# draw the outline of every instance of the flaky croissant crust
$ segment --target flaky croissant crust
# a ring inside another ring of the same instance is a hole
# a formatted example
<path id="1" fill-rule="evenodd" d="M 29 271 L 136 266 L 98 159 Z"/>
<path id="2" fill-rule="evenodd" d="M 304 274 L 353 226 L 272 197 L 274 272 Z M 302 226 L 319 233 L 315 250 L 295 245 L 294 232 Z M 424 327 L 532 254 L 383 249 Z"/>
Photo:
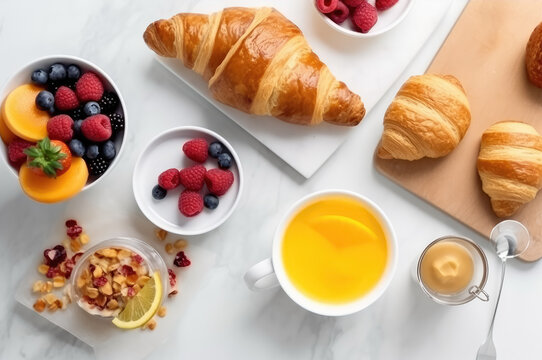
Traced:
<path id="1" fill-rule="evenodd" d="M 471 117 L 470 108 L 464 89 L 456 78 L 450 75 L 425 74 L 411 77 L 403 84 L 385 113 L 383 135 L 377 151 L 378 157 L 386 159 L 393 159 L 415 160 L 425 157 L 437 158 L 447 155 L 456 147 L 465 134 L 470 124 Z"/>
<path id="2" fill-rule="evenodd" d="M 291 123 L 313 125 L 325 121 L 333 124 L 353 126 L 361 121 L 366 111 L 360 97 L 349 90 L 344 83 L 337 81 L 326 66 L 310 48 L 300 29 L 273 8 L 227 8 L 222 11 L 208 15 L 184 13 L 178 14 L 167 20 L 159 20 L 149 25 L 144 34 L 145 43 L 159 55 L 167 57 L 175 57 L 181 60 L 185 66 L 199 73 L 208 83 L 210 91 L 217 100 L 248 113 L 260 115 L 270 115 Z"/>
<path id="3" fill-rule="evenodd" d="M 478 172 L 482 182 L 483 191 L 490 197 L 492 207 L 497 217 L 505 217 L 513 215 L 521 206 L 535 198 L 542 185 L 542 137 L 531 125 L 516 121 L 504 121 L 492 125 L 483 133 L 477 163 Z"/>

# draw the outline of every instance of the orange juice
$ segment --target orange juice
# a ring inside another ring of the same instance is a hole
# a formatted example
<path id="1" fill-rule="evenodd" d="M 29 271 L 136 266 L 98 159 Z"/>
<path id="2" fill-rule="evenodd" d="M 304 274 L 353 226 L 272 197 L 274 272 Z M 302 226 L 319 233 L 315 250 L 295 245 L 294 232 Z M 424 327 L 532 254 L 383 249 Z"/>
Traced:
<path id="1" fill-rule="evenodd" d="M 382 276 L 386 267 L 388 256 L 388 245 L 382 226 L 370 210 L 357 200 L 344 196 L 330 196 L 315 200 L 304 207 L 295 214 L 285 229 L 282 246 L 282 257 L 286 274 L 296 288 L 306 296 L 320 302 L 336 304 L 350 302 L 358 299 L 375 287 Z"/>

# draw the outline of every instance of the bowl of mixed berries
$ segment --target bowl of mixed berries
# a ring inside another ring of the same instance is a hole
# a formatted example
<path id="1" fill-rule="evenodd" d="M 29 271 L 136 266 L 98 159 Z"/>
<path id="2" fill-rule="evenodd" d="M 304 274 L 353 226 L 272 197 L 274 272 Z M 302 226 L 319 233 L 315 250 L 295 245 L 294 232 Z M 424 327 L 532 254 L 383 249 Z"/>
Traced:
<path id="1" fill-rule="evenodd" d="M 35 201 L 46 203 L 52 203 L 66 200 L 95 185 L 112 169 L 121 153 L 126 125 L 126 112 L 123 98 L 113 80 L 96 65 L 77 57 L 61 55 L 41 58 L 26 65 L 11 77 L 0 92 L 0 136 L 3 142 L 0 151 L 11 172 L 18 177 L 23 192 Z"/>
<path id="2" fill-rule="evenodd" d="M 224 223 L 234 211 L 238 204 L 243 189 L 243 176 L 242 167 L 238 156 L 231 145 L 220 135 L 208 129 L 192 126 L 184 126 L 165 131 L 150 141 L 137 160 L 133 175 L 133 190 L 136 201 L 143 214 L 158 227 L 172 233 L 183 235 L 198 235 L 212 230 Z"/>

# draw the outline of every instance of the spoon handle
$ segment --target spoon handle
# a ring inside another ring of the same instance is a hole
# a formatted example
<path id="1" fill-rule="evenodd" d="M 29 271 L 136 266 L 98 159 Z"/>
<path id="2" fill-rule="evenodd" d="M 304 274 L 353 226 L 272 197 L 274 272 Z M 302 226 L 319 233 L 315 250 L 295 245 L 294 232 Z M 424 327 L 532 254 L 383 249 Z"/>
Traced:
<path id="1" fill-rule="evenodd" d="M 501 273 L 501 277 L 500 284 L 495 303 L 492 317 L 490 325 L 488 332 L 487 338 L 492 337 L 494 323 L 498 306 L 501 294 L 505 276 L 506 264 L 506 263 L 505 259 L 501 259 L 502 261 Z"/>

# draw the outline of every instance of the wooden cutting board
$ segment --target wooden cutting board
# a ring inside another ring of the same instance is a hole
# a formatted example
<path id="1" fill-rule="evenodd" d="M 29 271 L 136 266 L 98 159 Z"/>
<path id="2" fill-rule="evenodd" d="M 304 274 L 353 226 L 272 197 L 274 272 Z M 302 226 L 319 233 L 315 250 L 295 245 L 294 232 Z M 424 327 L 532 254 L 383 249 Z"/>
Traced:
<path id="1" fill-rule="evenodd" d="M 375 157 L 375 165 L 379 171 L 397 183 L 488 238 L 493 226 L 501 220 L 494 215 L 488 197 L 483 192 L 476 168 L 476 163 L 482 132 L 494 122 L 513 119 L 526 122 L 532 125 L 542 134 L 542 90 L 531 85 L 527 78 L 524 62 L 526 44 L 532 31 L 542 20 L 542 0 L 471 0 L 428 69 L 428 73 L 452 74 L 462 82 L 471 105 L 472 117 L 470 128 L 462 141 L 452 153 L 442 159 L 422 159 L 417 161 L 383 160 Z M 542 193 L 510 218 L 520 221 L 529 229 L 532 238 L 529 248 L 521 257 L 524 261 L 535 261 L 542 258 Z"/>

